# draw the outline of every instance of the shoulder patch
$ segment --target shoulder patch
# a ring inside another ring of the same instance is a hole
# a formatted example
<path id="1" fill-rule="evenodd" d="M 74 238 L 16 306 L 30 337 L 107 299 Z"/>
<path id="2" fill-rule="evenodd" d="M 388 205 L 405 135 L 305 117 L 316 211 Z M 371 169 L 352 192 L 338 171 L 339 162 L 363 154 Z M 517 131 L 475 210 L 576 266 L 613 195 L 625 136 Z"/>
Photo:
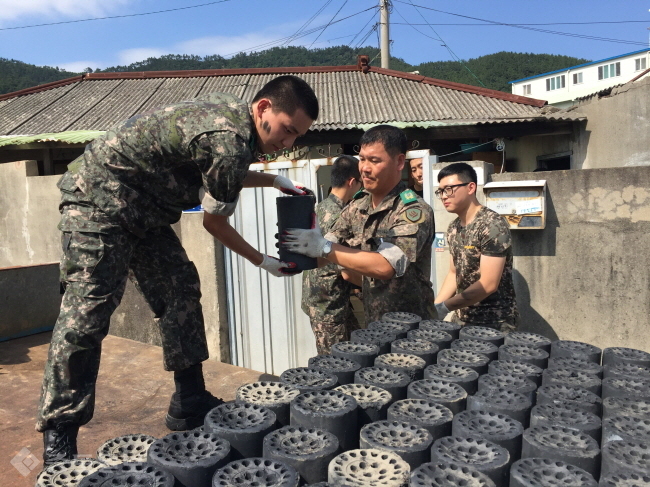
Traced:
<path id="1" fill-rule="evenodd" d="M 403 203 L 406 205 L 413 203 L 417 201 L 417 197 L 416 193 L 412 190 L 411 189 L 407 189 L 400 193 L 400 197 Z"/>
<path id="2" fill-rule="evenodd" d="M 404 211 L 403 216 L 404 220 L 411 223 L 420 223 L 424 220 L 424 216 L 423 211 L 419 208 L 409 208 Z"/>

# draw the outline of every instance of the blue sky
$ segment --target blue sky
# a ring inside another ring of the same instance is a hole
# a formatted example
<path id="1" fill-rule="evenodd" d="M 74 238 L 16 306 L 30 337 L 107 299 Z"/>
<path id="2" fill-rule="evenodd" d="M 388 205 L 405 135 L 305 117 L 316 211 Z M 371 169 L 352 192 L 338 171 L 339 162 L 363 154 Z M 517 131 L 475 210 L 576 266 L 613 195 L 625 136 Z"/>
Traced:
<path id="1" fill-rule="evenodd" d="M 377 5 L 378 0 L 230 0 L 221 3 L 160 14 L 20 29 L 11 28 L 44 23 L 73 21 L 93 17 L 125 15 L 191 6 L 210 2 L 210 0 L 0 0 L 0 56 L 39 65 L 57 66 L 75 71 L 125 64 L 168 53 L 205 55 L 218 54 L 226 56 L 291 36 L 316 14 L 308 29 L 326 25 L 340 8 L 337 19 L 358 14 L 332 25 L 323 32 L 318 31 L 292 41 L 291 45 L 321 47 L 360 42 L 379 17 L 375 9 L 362 11 Z M 394 0 L 391 21 L 392 54 L 414 64 L 426 61 L 450 60 L 451 56 L 428 25 L 405 25 L 434 23 L 433 28 L 458 57 L 466 59 L 504 50 L 568 55 L 595 60 L 647 48 L 650 23 L 650 0 L 500 0 L 458 0 L 454 2 L 435 0 Z M 562 36 L 503 26 L 455 25 L 448 24 L 482 24 L 475 20 L 411 6 L 409 3 L 466 16 L 508 23 L 594 22 L 640 20 L 644 23 L 530 26 L 536 28 L 614 39 L 638 44 L 628 44 Z M 378 45 L 377 33 L 371 32 L 364 45 Z"/>

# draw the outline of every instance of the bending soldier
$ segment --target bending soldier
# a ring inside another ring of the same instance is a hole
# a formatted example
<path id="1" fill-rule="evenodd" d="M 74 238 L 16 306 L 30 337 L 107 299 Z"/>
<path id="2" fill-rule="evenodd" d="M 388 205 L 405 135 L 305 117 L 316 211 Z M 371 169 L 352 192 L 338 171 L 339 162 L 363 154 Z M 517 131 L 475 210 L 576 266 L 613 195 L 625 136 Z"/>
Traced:
<path id="1" fill-rule="evenodd" d="M 289 194 L 305 194 L 286 177 L 247 171 L 260 153 L 271 153 L 293 145 L 296 138 L 306 133 L 318 115 L 318 102 L 312 88 L 300 78 L 285 75 L 268 82 L 249 104 L 229 94 L 216 93 L 139 115 L 119 124 L 87 146 L 83 155 L 73 162 L 58 184 L 62 194 L 60 209 L 63 252 L 61 271 L 65 291 L 46 363 L 36 429 L 44 433 L 44 465 L 73 457 L 77 453 L 76 440 L 79 427 L 92 419 L 102 340 L 108 332 L 110 317 L 122 298 L 128 275 L 154 311 L 162 337 L 164 369 L 174 371 L 176 391 L 172 396 L 165 424 L 172 430 L 187 430 L 202 424 L 206 412 L 223 402 L 205 390 L 201 364 L 208 356 L 200 297 L 199 275 L 170 225 L 179 220 L 182 211 L 203 204 L 205 229 L 235 252 L 277 277 L 291 272 L 291 265 L 256 251 L 230 226 L 227 219 L 234 211 L 242 187 L 271 186 Z"/>
<path id="2" fill-rule="evenodd" d="M 350 332 L 359 327 L 350 302 L 351 284 L 343 278 L 337 265 L 330 263 L 326 266 L 303 273 L 302 310 L 309 316 L 312 329 L 315 337 L 318 354 L 329 354 L 332 345 L 341 341 L 349 340 Z M 343 209 L 361 188 L 361 184 L 357 158 L 345 154 L 335 160 L 332 167 L 331 178 L 332 189 L 330 195 L 316 206 L 317 219 L 322 233 L 326 235 L 337 221 Z"/>

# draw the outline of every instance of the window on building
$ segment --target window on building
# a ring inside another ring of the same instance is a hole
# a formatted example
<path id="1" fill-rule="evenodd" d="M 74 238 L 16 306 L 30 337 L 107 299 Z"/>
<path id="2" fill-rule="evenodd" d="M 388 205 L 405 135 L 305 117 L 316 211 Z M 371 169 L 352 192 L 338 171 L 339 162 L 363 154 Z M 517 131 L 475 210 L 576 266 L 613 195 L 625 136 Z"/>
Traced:
<path id="1" fill-rule="evenodd" d="M 647 61 L 645 57 L 641 58 L 639 58 L 635 59 L 635 70 L 638 71 L 645 70 L 647 65 Z"/>
<path id="2" fill-rule="evenodd" d="M 598 67 L 598 80 L 606 79 L 619 76 L 621 75 L 620 66 L 620 62 L 615 62 L 617 63 L 613 63 L 606 65 Z"/>
<path id="3" fill-rule="evenodd" d="M 583 73 L 581 72 L 577 73 L 575 73 L 571 76 L 573 76 L 573 84 L 582 84 L 583 82 Z"/>
<path id="4" fill-rule="evenodd" d="M 537 171 L 571 170 L 571 165 L 572 151 L 567 151 L 565 152 L 545 155 L 537 157 L 537 166 L 535 171 Z"/>
<path id="5" fill-rule="evenodd" d="M 527 84 L 523 85 L 523 95 L 530 95 L 531 93 L 531 84 Z"/>
<path id="6" fill-rule="evenodd" d="M 546 91 L 551 91 L 563 88 L 565 88 L 565 75 L 560 75 L 562 76 L 558 76 L 546 79 Z"/>

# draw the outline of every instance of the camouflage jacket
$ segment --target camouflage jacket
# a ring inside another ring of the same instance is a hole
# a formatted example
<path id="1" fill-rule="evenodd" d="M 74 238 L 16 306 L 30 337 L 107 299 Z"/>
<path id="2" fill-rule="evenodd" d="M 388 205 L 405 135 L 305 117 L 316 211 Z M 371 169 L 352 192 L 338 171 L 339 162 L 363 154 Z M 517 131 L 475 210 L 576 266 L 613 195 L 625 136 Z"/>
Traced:
<path id="1" fill-rule="evenodd" d="M 345 323 L 352 313 L 350 301 L 351 284 L 342 278 L 338 264 L 329 264 L 324 267 L 303 272 L 302 308 L 312 321 L 327 323 Z M 338 219 L 345 206 L 342 200 L 333 194 L 331 194 L 316 206 L 316 212 L 322 234 L 327 234 Z"/>
<path id="2" fill-rule="evenodd" d="M 404 311 L 418 314 L 424 319 L 430 318 L 434 295 L 430 279 L 431 261 L 431 249 L 435 230 L 432 208 L 425 202 L 411 191 L 402 194 L 408 187 L 401 181 L 382 201 L 376 208 L 372 208 L 371 194 L 361 191 L 346 208 L 328 235 L 331 239 L 365 251 L 378 251 L 383 254 L 381 244 L 388 243 L 400 248 L 407 260 L 406 268 L 400 270 L 392 279 L 384 280 L 363 277 L 363 300 L 366 322 L 378 321 L 385 312 L 394 311 Z"/>
<path id="3" fill-rule="evenodd" d="M 498 290 L 480 302 L 468 307 L 456 310 L 457 315 L 461 321 L 479 324 L 492 324 L 503 321 L 510 321 L 516 317 L 517 311 L 512 275 L 513 256 L 510 230 L 506 221 L 501 215 L 486 207 L 481 207 L 477 213 L 473 221 L 463 228 L 458 217 L 448 226 L 447 239 L 450 251 L 456 270 L 456 281 L 458 294 L 480 279 L 480 255 L 506 257 L 505 265 Z"/>
<path id="4" fill-rule="evenodd" d="M 86 147 L 84 154 L 70 164 L 68 171 L 57 184 L 63 193 L 62 205 L 76 199 L 84 200 L 78 211 L 66 212 L 60 226 L 60 230 L 71 230 L 83 225 L 86 230 L 105 231 L 118 225 L 141 237 L 147 229 L 172 224 L 179 220 L 182 210 L 193 208 L 202 203 L 208 213 L 228 215 L 233 212 L 250 164 L 254 161 L 256 151 L 253 124 L 247 103 L 229 94 L 213 93 L 192 101 L 183 102 L 135 116 L 113 127 Z"/>

